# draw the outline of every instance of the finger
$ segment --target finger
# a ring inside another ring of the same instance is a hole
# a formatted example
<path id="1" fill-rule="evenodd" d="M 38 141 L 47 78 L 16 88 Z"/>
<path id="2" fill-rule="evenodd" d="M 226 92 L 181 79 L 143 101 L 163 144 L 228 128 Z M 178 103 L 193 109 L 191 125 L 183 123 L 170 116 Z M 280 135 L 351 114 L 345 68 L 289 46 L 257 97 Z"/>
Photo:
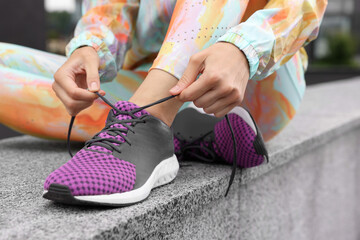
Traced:
<path id="1" fill-rule="evenodd" d="M 235 103 L 236 103 L 240 104 L 239 99 L 235 98 L 234 94 L 229 95 L 229 96 L 218 99 L 215 103 L 208 107 L 204 108 L 204 110 L 205 112 L 211 114 L 209 113 L 214 113 L 219 112 L 226 108 L 226 107 L 231 105 Z"/>
<path id="2" fill-rule="evenodd" d="M 195 106 L 200 108 L 204 108 L 208 107 L 212 105 L 217 101 L 219 100 L 218 96 L 218 92 L 214 89 L 207 92 L 206 93 L 195 100 L 194 103 Z"/>
<path id="3" fill-rule="evenodd" d="M 105 96 L 106 94 L 107 93 L 103 90 L 100 90 L 99 93 L 101 96 Z"/>
<path id="4" fill-rule="evenodd" d="M 89 105 L 91 105 L 94 100 L 76 100 L 68 96 L 64 89 L 59 85 L 56 83 L 53 84 L 53 89 L 55 92 L 57 96 L 63 103 L 67 107 L 75 105 L 83 106 L 91 104 Z M 98 96 L 94 94 L 96 97 Z"/>
<path id="5" fill-rule="evenodd" d="M 71 99 L 61 87 L 56 83 L 53 84 L 53 89 L 55 92 L 57 96 L 64 105 L 67 111 L 71 116 L 75 116 L 76 115 L 81 111 L 86 108 L 92 105 L 93 101 L 84 101 Z"/>
<path id="6" fill-rule="evenodd" d="M 191 57 L 189 61 L 188 65 L 185 70 L 184 73 L 176 85 L 171 89 L 170 88 L 170 92 L 172 95 L 176 95 L 180 93 L 187 87 L 196 80 L 196 79 L 202 68 L 205 57 L 201 54 L 196 54 Z"/>
<path id="7" fill-rule="evenodd" d="M 85 73 L 83 74 L 77 74 L 75 77 L 75 82 L 77 86 L 84 89 L 88 89 L 87 83 L 86 80 L 86 75 Z"/>
<path id="8" fill-rule="evenodd" d="M 199 98 L 205 94 L 214 87 L 213 86 L 213 85 L 208 82 L 207 74 L 205 73 L 198 78 L 198 79 L 185 89 L 182 91 L 179 97 L 187 101 L 193 101 Z"/>
<path id="9" fill-rule="evenodd" d="M 219 117 L 217 118 L 223 117 L 227 114 L 234 108 L 239 105 L 238 103 L 234 103 L 222 109 L 221 111 L 217 112 L 214 113 L 215 117 Z"/>
<path id="10" fill-rule="evenodd" d="M 86 74 L 86 80 L 89 91 L 94 92 L 96 92 L 100 90 L 100 80 L 98 71 L 99 66 L 99 62 L 96 54 L 96 57 L 92 57 L 91 55 L 90 59 L 86 62 L 85 68 Z"/>
<path id="11" fill-rule="evenodd" d="M 92 101 L 97 98 L 97 95 L 85 89 L 79 88 L 75 82 L 75 75 L 73 74 L 66 74 L 61 72 L 57 74 L 55 78 L 55 82 L 65 91 L 66 95 L 67 95 L 74 100 Z"/>

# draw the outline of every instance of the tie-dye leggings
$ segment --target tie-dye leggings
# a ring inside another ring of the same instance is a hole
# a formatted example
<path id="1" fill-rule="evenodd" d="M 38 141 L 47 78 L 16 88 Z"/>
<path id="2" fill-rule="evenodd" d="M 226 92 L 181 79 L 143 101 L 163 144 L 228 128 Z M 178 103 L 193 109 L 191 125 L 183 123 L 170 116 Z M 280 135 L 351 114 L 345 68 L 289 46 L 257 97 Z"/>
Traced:
<path id="1" fill-rule="evenodd" d="M 40 137 L 58 139 L 66 139 L 68 125 L 70 118 L 61 102 L 57 98 L 51 87 L 55 71 L 66 61 L 65 57 L 6 43 L 0 43 L 0 123 L 20 132 Z M 304 72 L 300 54 L 298 51 L 294 56 L 270 76 L 259 81 L 249 80 L 243 105 L 251 112 L 264 136 L 265 140 L 269 140 L 281 131 L 295 115 L 304 94 L 305 89 Z M 101 88 L 107 92 L 107 96 L 114 100 L 128 100 L 144 79 L 152 63 L 148 63 L 129 70 L 119 70 L 115 79 L 109 82 L 102 83 Z M 98 100 L 91 107 L 81 112 L 77 117 L 72 135 L 73 140 L 83 141 L 89 139 L 97 132 L 102 129 L 109 109 L 102 101 Z M 177 52 L 187 52 L 178 49 Z"/>
<path id="2" fill-rule="evenodd" d="M 65 57 L 6 43 L 0 43 L 0 122 L 5 125 L 20 132 L 41 137 L 57 139 L 65 139 L 70 118 L 61 102 L 52 90 L 53 75 L 60 66 L 66 61 Z M 293 117 L 299 106 L 305 90 L 304 75 L 300 58 L 297 53 L 294 57 L 273 74 L 265 79 L 257 82 L 250 80 L 247 87 L 245 99 L 243 103 L 244 107 L 249 109 L 259 126 L 266 140 L 272 138 L 284 128 Z M 73 132 L 73 139 L 82 141 L 90 138 L 103 127 L 108 111 L 108 106 L 100 100 L 96 100 L 93 106 L 81 112 L 77 117 Z M 101 88 L 114 100 L 127 100 L 141 83 L 147 73 L 148 66 L 144 65 L 131 71 L 121 70 L 113 81 L 102 84 Z"/>

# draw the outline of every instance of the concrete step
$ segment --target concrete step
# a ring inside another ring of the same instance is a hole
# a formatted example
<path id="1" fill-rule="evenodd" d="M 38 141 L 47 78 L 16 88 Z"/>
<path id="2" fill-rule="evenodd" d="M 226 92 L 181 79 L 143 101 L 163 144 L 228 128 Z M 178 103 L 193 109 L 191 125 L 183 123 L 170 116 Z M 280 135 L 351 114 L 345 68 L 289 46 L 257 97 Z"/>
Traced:
<path id="1" fill-rule="evenodd" d="M 360 198 L 360 78 L 308 87 L 304 101 L 295 118 L 281 134 L 268 143 L 271 163 L 254 168 L 238 171 L 228 197 L 224 197 L 232 167 L 225 165 L 212 165 L 194 162 L 186 162 L 187 166 L 181 168 L 175 181 L 165 186 L 155 189 L 147 200 L 139 204 L 122 208 L 96 208 L 67 206 L 53 203 L 42 198 L 43 184 L 47 175 L 69 159 L 64 142 L 44 140 L 28 136 L 16 137 L 0 141 L 0 239 L 153 239 L 165 238 L 174 239 L 352 239 L 360 239 L 360 207 L 357 203 Z"/>

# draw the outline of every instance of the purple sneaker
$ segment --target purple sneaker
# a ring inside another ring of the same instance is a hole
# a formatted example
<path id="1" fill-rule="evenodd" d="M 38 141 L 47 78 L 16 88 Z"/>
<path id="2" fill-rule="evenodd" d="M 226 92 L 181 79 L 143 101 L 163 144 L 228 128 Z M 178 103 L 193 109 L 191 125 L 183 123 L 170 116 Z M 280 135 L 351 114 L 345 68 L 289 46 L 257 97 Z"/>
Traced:
<path id="1" fill-rule="evenodd" d="M 114 110 L 110 110 L 105 128 L 90 140 L 86 142 L 84 148 L 79 151 L 73 158 L 49 175 L 46 180 L 44 186 L 45 191 L 43 197 L 50 200 L 68 204 L 89 205 L 124 206 L 137 203 L 147 198 L 153 188 L 169 183 L 176 177 L 179 167 L 177 159 L 174 154 L 173 137 L 172 131 L 165 123 L 149 114 L 146 110 L 142 110 L 135 104 L 121 100 L 115 104 Z"/>
<path id="2" fill-rule="evenodd" d="M 175 153 L 180 158 L 186 158 L 210 162 L 214 162 L 218 161 L 222 162 L 233 163 L 234 156 L 233 141 L 230 129 L 225 118 L 217 118 L 212 115 L 207 114 L 202 110 L 192 105 L 178 113 L 172 126 L 174 133 L 174 139 Z M 236 163 L 238 167 L 244 168 L 248 168 L 260 165 L 269 157 L 261 134 L 257 127 L 255 122 L 248 111 L 241 107 L 237 107 L 227 114 L 235 134 L 237 157 Z"/>

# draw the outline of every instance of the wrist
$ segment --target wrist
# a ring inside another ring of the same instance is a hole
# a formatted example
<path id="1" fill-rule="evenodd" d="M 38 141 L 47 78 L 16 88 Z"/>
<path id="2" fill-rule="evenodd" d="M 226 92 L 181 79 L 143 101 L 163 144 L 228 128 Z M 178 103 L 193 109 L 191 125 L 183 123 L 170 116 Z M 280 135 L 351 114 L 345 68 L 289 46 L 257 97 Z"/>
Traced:
<path id="1" fill-rule="evenodd" d="M 69 59 L 76 58 L 82 58 L 85 62 L 88 61 L 94 61 L 95 58 L 98 63 L 99 61 L 99 57 L 96 51 L 93 47 L 87 46 L 82 46 L 74 50 L 72 54 L 70 55 Z"/>
<path id="2" fill-rule="evenodd" d="M 249 78 L 252 78 L 257 72 L 259 65 L 259 58 L 258 54 L 256 50 L 246 38 L 247 37 L 243 34 L 239 35 L 239 34 L 232 32 L 228 32 L 217 40 L 217 42 L 221 42 L 230 43 L 237 47 L 245 56 L 247 60 L 249 68 Z"/>
<path id="3" fill-rule="evenodd" d="M 239 49 L 236 45 L 231 42 L 217 42 L 216 44 L 222 45 L 224 46 L 222 47 L 227 49 L 225 51 L 233 53 L 231 59 L 236 59 L 236 60 L 241 68 L 242 69 L 246 71 L 247 75 L 251 76 L 250 75 L 250 67 L 249 62 L 246 55 L 243 50 Z"/>
<path id="4" fill-rule="evenodd" d="M 97 54 L 97 53 L 96 49 L 90 46 L 84 45 L 82 46 L 81 46 L 76 49 L 72 52 L 72 55 L 76 53 L 83 52 L 89 52 Z"/>

